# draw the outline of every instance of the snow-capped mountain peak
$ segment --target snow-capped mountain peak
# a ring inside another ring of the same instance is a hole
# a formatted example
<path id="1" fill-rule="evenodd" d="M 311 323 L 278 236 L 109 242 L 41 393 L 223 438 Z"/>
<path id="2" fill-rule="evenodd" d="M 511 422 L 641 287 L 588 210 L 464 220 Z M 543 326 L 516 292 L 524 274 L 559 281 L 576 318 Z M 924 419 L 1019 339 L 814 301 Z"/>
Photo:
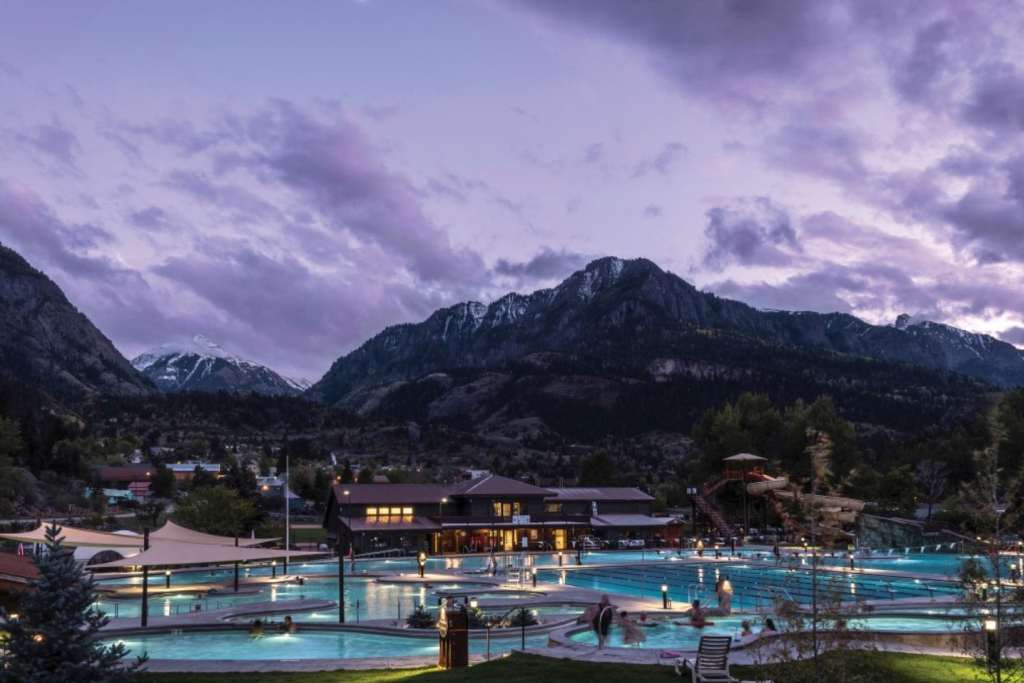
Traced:
<path id="1" fill-rule="evenodd" d="M 225 391 L 245 393 L 250 392 L 265 394 L 300 394 L 308 387 L 309 383 L 304 380 L 296 380 L 283 377 L 271 369 L 258 363 L 230 354 L 222 346 L 203 335 L 197 334 L 188 339 L 168 342 L 138 356 L 132 360 L 132 365 L 154 382 L 161 391 L 168 392 L 193 391 Z"/>

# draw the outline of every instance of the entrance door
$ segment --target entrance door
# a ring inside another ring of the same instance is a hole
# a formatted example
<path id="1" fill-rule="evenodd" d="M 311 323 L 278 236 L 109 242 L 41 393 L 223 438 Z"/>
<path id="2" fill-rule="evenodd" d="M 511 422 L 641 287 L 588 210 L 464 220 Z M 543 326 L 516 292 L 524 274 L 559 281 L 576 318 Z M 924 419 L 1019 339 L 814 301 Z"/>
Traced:
<path id="1" fill-rule="evenodd" d="M 515 530 L 502 530 L 503 548 L 506 551 L 513 551 L 516 547 L 516 537 Z"/>
<path id="2" fill-rule="evenodd" d="M 557 551 L 565 550 L 566 546 L 566 533 L 565 529 L 555 529 L 553 532 L 553 539 L 554 549 Z"/>

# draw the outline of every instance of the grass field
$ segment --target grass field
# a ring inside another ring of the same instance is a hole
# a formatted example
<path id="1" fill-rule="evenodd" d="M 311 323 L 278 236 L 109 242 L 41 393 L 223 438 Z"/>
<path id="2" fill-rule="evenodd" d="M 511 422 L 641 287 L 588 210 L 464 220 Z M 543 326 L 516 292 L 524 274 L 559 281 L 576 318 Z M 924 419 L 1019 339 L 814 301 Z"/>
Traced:
<path id="1" fill-rule="evenodd" d="M 234 674 L 148 674 L 139 679 L 143 683 L 369 683 L 400 681 L 411 683 L 460 683 L 466 681 L 500 681 L 504 683 L 545 683 L 549 682 L 608 683 L 680 681 L 670 667 L 578 662 L 526 655 L 512 656 L 466 669 L 445 672 L 434 669 L 316 673 Z M 931 683 L 943 681 L 963 682 L 981 680 L 982 670 L 964 659 L 885 653 L 864 653 L 860 663 L 867 673 L 854 680 L 867 682 L 892 683 Z M 758 673 L 751 667 L 733 667 L 733 675 L 751 679 Z M 787 676 L 783 669 L 771 672 L 776 682 L 783 683 L 789 679 L 805 679 L 801 675 Z"/>

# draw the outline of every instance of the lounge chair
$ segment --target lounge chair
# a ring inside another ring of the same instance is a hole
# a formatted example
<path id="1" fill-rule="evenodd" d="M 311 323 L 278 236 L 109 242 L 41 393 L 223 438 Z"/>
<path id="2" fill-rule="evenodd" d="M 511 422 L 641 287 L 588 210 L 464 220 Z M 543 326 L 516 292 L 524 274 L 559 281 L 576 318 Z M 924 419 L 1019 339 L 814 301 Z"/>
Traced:
<path id="1" fill-rule="evenodd" d="M 694 683 L 734 683 L 738 681 L 729 674 L 728 656 L 732 640 L 730 636 L 701 636 L 696 662 L 683 658 L 677 660 L 675 666 L 676 673 L 682 676 L 685 670 L 691 672 Z"/>

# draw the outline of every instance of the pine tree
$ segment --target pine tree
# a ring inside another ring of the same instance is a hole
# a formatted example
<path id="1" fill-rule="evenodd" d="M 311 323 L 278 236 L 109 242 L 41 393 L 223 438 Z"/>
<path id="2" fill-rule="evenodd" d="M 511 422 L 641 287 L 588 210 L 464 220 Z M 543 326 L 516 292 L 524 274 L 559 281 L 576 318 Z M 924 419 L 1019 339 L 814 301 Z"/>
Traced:
<path id="1" fill-rule="evenodd" d="M 16 618 L 0 608 L 0 623 L 8 635 L 0 671 L 0 683 L 127 683 L 135 679 L 135 674 L 146 658 L 127 666 L 121 662 L 128 653 L 123 644 L 107 646 L 94 639 L 97 632 L 109 622 L 108 618 L 94 606 L 96 599 L 94 584 L 74 559 L 72 550 L 64 546 L 59 527 L 53 525 L 46 529 L 46 552 L 35 560 L 40 576 L 21 600 L 19 613 Z"/>

